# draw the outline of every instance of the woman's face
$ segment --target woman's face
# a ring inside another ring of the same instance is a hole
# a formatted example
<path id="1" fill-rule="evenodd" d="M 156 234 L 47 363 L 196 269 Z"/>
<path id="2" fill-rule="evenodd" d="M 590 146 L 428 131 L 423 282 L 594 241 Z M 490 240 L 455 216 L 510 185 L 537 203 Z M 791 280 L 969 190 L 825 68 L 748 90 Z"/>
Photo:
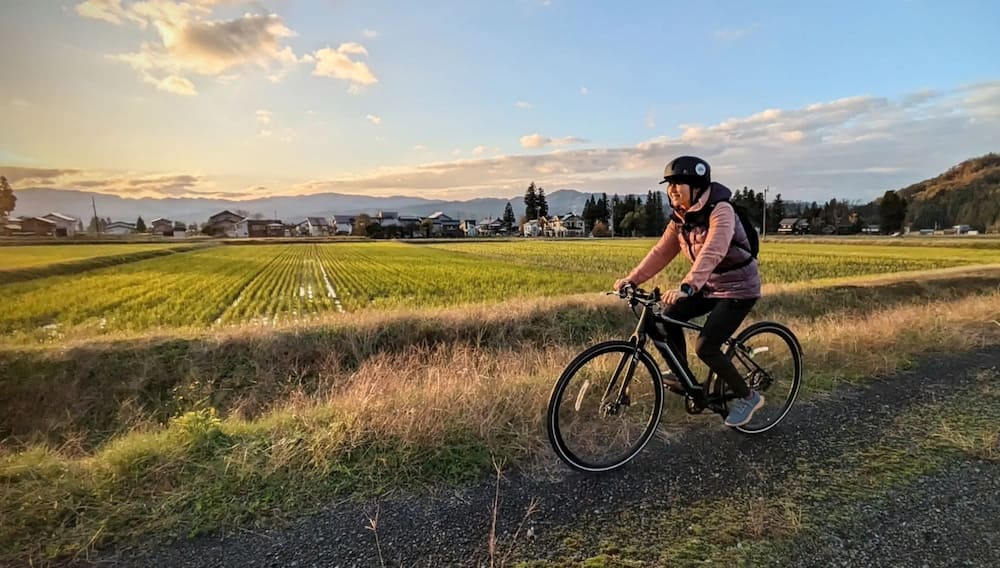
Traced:
<path id="1" fill-rule="evenodd" d="M 667 185 L 666 191 L 672 207 L 675 209 L 687 210 L 691 205 L 691 187 L 687 184 L 683 184 L 670 182 Z"/>

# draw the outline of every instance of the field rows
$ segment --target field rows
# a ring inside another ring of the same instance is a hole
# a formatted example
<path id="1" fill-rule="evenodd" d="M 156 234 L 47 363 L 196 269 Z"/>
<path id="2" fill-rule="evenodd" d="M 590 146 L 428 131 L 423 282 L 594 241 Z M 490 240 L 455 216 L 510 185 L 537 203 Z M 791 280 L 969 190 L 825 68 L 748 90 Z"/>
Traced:
<path id="1" fill-rule="evenodd" d="M 109 267 L 0 285 L 5 307 L 0 313 L 0 334 L 57 337 L 71 331 L 76 335 L 106 331 L 226 325 L 271 325 L 283 322 L 309 320 L 330 312 L 452 305 L 500 301 L 512 297 L 559 295 L 607 289 L 614 278 L 626 273 L 645 255 L 654 240 L 625 240 L 617 241 L 453 243 L 418 245 L 389 242 L 376 243 L 292 244 L 211 247 Z M 767 243 L 760 256 L 764 282 L 787 282 L 1000 262 L 1000 250 L 849 245 Z M 685 273 L 689 264 L 681 259 L 656 278 L 656 284 L 674 284 Z M 76 246 L 77 254 L 86 254 L 86 246 Z"/>

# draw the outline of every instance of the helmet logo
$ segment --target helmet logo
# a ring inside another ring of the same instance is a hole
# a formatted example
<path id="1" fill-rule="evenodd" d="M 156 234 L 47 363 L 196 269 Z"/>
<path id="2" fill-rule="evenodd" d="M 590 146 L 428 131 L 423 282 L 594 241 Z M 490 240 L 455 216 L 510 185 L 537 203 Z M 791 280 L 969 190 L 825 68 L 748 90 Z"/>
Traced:
<path id="1" fill-rule="evenodd" d="M 699 162 L 695 167 L 695 173 L 700 176 L 704 176 L 706 172 L 706 169 L 705 164 Z"/>

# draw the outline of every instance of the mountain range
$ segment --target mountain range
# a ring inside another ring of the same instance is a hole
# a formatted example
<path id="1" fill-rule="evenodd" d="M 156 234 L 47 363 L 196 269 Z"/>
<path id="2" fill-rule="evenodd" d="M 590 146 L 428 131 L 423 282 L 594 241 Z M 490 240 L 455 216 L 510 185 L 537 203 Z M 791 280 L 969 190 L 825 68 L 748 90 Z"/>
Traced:
<path id="1" fill-rule="evenodd" d="M 510 202 L 517 216 L 524 211 L 523 196 L 505 198 L 481 198 L 464 201 L 433 200 L 406 196 L 380 197 L 332 193 L 325 193 L 300 196 L 280 196 L 242 201 L 218 199 L 184 198 L 157 199 L 153 198 L 130 199 L 112 195 L 67 189 L 31 188 L 16 191 L 17 201 L 14 216 L 32 216 L 43 215 L 54 211 L 82 219 L 86 223 L 93 215 L 92 197 L 100 218 L 133 222 L 141 215 L 147 222 L 158 217 L 189 223 L 203 223 L 212 215 L 223 210 L 244 211 L 251 215 L 260 214 L 267 218 L 276 217 L 287 222 L 295 222 L 309 216 L 329 217 L 333 215 L 367 213 L 373 215 L 380 211 L 393 211 L 406 215 L 427 216 L 439 210 L 453 218 L 481 220 L 488 217 L 502 217 L 506 204 Z M 581 213 L 590 194 L 571 189 L 561 189 L 546 195 L 550 214 Z"/>
<path id="2" fill-rule="evenodd" d="M 501 217 L 508 202 L 513 206 L 516 217 L 524 212 L 523 195 L 506 198 L 481 198 L 463 201 L 436 200 L 403 196 L 383 197 L 330 193 L 296 196 L 278 196 L 244 201 L 200 198 L 132 199 L 112 195 L 68 189 L 29 188 L 15 191 L 17 206 L 12 215 L 32 216 L 58 212 L 82 219 L 86 223 L 93 215 L 92 198 L 100 217 L 133 222 L 140 215 L 147 221 L 159 217 L 187 223 L 200 223 L 221 210 L 241 211 L 294 223 L 308 216 L 329 217 L 336 214 L 375 214 L 379 211 L 393 211 L 406 215 L 426 216 L 439 210 L 453 218 L 478 220 Z M 907 223 L 920 228 L 946 227 L 961 223 L 992 231 L 1000 230 L 1000 154 L 991 153 L 959 163 L 940 175 L 897 190 L 907 200 Z M 585 202 L 591 194 L 572 189 L 561 189 L 546 195 L 550 214 L 582 213 Z M 859 208 L 876 212 L 878 199 Z"/>

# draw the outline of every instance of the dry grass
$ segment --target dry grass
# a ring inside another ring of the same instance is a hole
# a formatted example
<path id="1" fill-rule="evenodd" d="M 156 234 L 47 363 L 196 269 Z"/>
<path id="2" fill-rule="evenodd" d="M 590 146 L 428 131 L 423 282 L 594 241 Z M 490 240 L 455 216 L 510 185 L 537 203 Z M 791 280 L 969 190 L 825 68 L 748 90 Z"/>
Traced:
<path id="1" fill-rule="evenodd" d="M 552 461 L 541 422 L 551 386 L 566 362 L 586 343 L 611 335 L 609 329 L 625 329 L 629 318 L 612 300 L 571 298 L 562 300 L 538 300 L 465 313 L 453 311 L 431 318 L 369 319 L 351 328 L 294 333 L 286 337 L 232 337 L 213 345 L 182 342 L 141 346 L 122 359 L 98 350 L 117 364 L 135 366 L 150 352 L 199 359 L 201 365 L 233 364 L 235 370 L 168 385 L 210 397 L 160 427 L 135 394 L 156 392 L 135 387 L 116 411 L 129 419 L 114 426 L 119 435 L 92 445 L 13 444 L 0 461 L 0 498 L 12 511 L 0 525 L 0 559 L 85 554 L 91 547 L 143 534 L 190 534 L 315 507 L 334 494 L 346 492 L 379 493 L 406 485 L 477 480 L 498 459 L 521 467 Z M 1000 343 L 1000 292 L 989 288 L 958 296 L 929 282 L 925 293 L 909 297 L 877 287 L 860 294 L 829 293 L 827 311 L 785 320 L 802 340 L 807 371 L 806 385 L 812 392 L 828 390 L 840 382 L 889 373 L 928 353 L 965 350 Z M 787 526 L 799 516 L 793 508 L 747 503 L 760 528 Z M 763 306 L 758 318 L 780 314 L 796 301 L 776 297 L 772 307 Z M 74 373 L 82 367 L 71 355 L 45 353 Z M 77 396 L 87 392 L 85 378 L 63 388 Z M 43 392 L 24 380 L 14 394 Z M 92 353 L 87 366 L 108 361 Z M 867 300 L 882 307 L 863 313 Z M 265 395 L 279 401 L 264 405 Z M 184 373 L 203 368 L 193 364 Z"/>

